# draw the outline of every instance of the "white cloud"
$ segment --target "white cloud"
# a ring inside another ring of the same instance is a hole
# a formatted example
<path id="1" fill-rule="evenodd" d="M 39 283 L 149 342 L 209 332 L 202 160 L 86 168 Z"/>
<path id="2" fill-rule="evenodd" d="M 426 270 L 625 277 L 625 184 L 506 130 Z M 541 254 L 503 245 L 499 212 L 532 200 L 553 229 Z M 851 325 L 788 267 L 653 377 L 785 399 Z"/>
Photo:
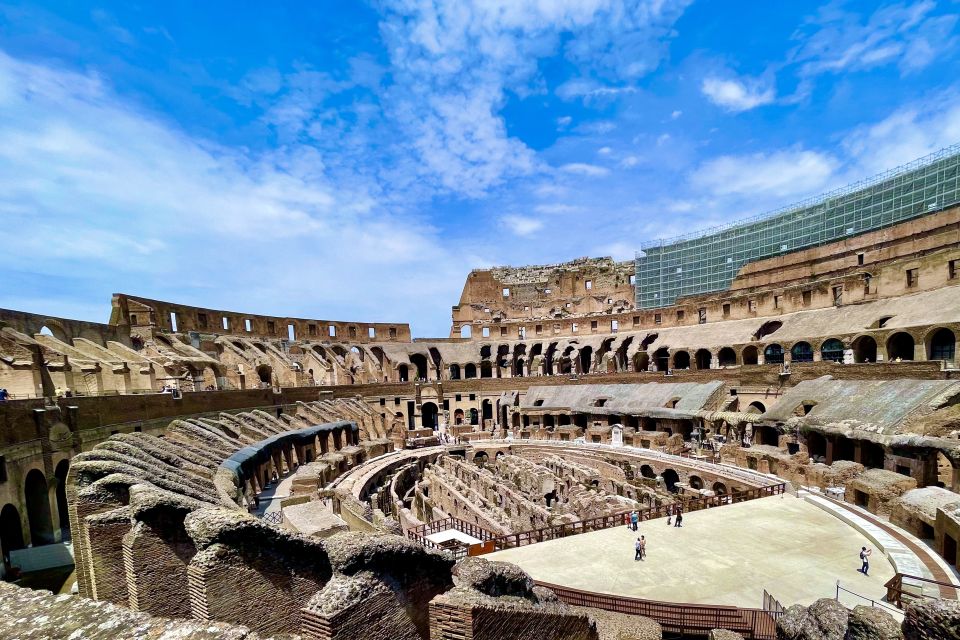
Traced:
<path id="1" fill-rule="evenodd" d="M 904 74 L 926 67 L 936 59 L 937 55 L 944 55 L 957 44 L 955 30 L 958 19 L 957 13 L 934 15 L 937 3 L 931 0 L 885 4 L 868 16 L 844 10 L 835 5 L 828 5 L 798 29 L 793 38 L 801 43 L 790 53 L 790 61 L 801 64 L 802 72 L 807 75 L 829 72 L 864 70 L 895 63 Z"/>
<path id="2" fill-rule="evenodd" d="M 738 195 L 755 196 L 759 199 L 768 196 L 775 196 L 779 198 L 807 195 L 828 185 L 838 165 L 837 160 L 827 154 L 799 149 L 737 156 L 722 156 L 703 163 L 692 175 L 691 182 L 696 188 L 718 195 Z"/>
<path id="3" fill-rule="evenodd" d="M 561 170 L 568 173 L 594 177 L 604 176 L 609 173 L 609 169 L 599 166 L 586 163 L 568 163 L 560 167 Z"/>
<path id="4" fill-rule="evenodd" d="M 621 162 L 621 166 L 628 168 L 636 166 L 640 161 L 638 157 L 631 155 L 624 158 Z"/>
<path id="5" fill-rule="evenodd" d="M 534 207 L 534 212 L 553 215 L 575 213 L 582 211 L 581 206 L 559 203 L 551 203 L 547 204 L 539 204 Z"/>
<path id="6" fill-rule="evenodd" d="M 572 121 L 572 116 L 563 116 L 556 119 L 558 129 L 564 129 L 570 125 Z"/>
<path id="7" fill-rule="evenodd" d="M 501 223 L 516 235 L 526 237 L 542 229 L 544 225 L 542 221 L 529 217 L 517 215 L 506 215 L 501 218 Z"/>
<path id="8" fill-rule="evenodd" d="M 600 148 L 597 152 L 600 155 L 604 155 L 604 156 L 608 155 L 612 153 L 612 149 L 608 146 L 605 146 Z"/>
<path id="9" fill-rule="evenodd" d="M 682 114 L 683 112 L 680 110 L 673 110 L 671 114 L 671 119 L 675 120 L 679 118 Z"/>
<path id="10" fill-rule="evenodd" d="M 621 95 L 636 93 L 636 88 L 631 86 L 612 86 L 602 85 L 592 80 L 574 79 L 564 83 L 556 89 L 556 95 L 565 101 L 577 98 L 581 98 L 587 101 L 593 100 L 612 99 Z"/>
<path id="11" fill-rule="evenodd" d="M 774 102 L 775 92 L 773 87 L 764 85 L 760 80 L 748 78 L 731 78 L 707 77 L 702 82 L 701 91 L 710 101 L 733 112 L 741 112 Z"/>

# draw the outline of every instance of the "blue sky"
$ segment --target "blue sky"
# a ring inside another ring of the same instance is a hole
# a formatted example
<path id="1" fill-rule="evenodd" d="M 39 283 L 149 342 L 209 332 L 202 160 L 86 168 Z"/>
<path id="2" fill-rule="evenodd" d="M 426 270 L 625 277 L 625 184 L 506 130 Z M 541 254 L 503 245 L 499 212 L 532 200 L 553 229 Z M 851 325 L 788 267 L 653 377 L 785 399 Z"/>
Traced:
<path id="1" fill-rule="evenodd" d="M 106 322 L 112 291 L 239 311 L 332 319 L 410 322 L 417 336 L 445 336 L 464 280 L 471 268 L 561 261 L 587 255 L 630 258 L 641 242 L 754 215 L 871 175 L 960 141 L 959 2 L 683 2 L 656 0 L 402 0 L 323 2 L 8 3 L 0 0 L 0 218 L 6 231 L 0 259 L 0 307 Z"/>

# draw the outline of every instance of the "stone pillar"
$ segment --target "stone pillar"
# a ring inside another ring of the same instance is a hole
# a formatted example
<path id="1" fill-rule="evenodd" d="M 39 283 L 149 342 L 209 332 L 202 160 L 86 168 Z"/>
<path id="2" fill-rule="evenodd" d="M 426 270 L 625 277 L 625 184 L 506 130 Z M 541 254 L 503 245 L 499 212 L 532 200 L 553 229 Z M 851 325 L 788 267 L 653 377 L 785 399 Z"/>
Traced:
<path id="1" fill-rule="evenodd" d="M 333 431 L 334 450 L 337 451 L 341 450 L 343 448 L 342 435 L 342 429 L 337 429 Z"/>
<path id="2" fill-rule="evenodd" d="M 854 440 L 854 462 L 859 464 L 863 464 L 863 446 L 862 441 L 858 440 Z"/>
<path id="3" fill-rule="evenodd" d="M 826 464 L 829 465 L 833 463 L 834 445 L 833 437 L 825 436 L 826 446 L 825 456 Z"/>

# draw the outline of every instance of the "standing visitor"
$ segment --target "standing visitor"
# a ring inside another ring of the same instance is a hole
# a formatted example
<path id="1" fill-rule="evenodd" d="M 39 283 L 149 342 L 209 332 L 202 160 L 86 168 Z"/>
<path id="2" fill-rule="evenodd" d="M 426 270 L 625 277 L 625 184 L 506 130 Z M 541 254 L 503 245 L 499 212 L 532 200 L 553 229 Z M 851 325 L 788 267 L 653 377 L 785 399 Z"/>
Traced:
<path id="1" fill-rule="evenodd" d="M 862 546 L 860 554 L 860 558 L 862 562 L 862 566 L 859 571 L 865 575 L 868 575 L 869 567 L 869 559 L 872 554 L 872 549 L 868 549 L 866 546 Z"/>
<path id="2" fill-rule="evenodd" d="M 8 400 L 9 396 L 8 391 L 4 388 L 0 388 L 0 402 L 5 402 Z"/>
<path id="3" fill-rule="evenodd" d="M 646 547 L 645 536 L 642 535 L 639 540 L 640 548 L 640 560 L 644 559 L 646 555 L 645 548 Z"/>
<path id="4" fill-rule="evenodd" d="M 638 528 L 639 515 L 637 511 L 633 511 L 631 514 L 632 531 L 636 532 Z"/>
<path id="5" fill-rule="evenodd" d="M 635 561 L 641 560 L 642 556 L 642 550 L 641 539 L 637 538 L 635 545 Z"/>
<path id="6" fill-rule="evenodd" d="M 679 528 L 680 527 L 682 526 L 682 510 L 678 509 L 676 514 L 675 523 L 675 527 Z"/>

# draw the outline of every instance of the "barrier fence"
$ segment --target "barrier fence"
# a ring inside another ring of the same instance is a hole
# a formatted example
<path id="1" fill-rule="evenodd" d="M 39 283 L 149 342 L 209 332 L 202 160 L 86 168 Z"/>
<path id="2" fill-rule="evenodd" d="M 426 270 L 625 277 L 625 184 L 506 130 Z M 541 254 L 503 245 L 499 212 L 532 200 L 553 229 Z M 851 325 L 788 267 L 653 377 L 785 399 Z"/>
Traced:
<path id="1" fill-rule="evenodd" d="M 673 515 L 678 509 L 686 513 L 786 493 L 786 483 L 777 484 L 724 495 L 689 499 L 677 504 L 655 506 L 558 525 L 494 537 L 485 541 L 484 548 L 480 553 L 485 553 L 524 546 L 537 543 L 625 525 L 635 510 L 638 514 L 640 522 Z M 472 550 L 471 555 L 479 555 Z"/>
<path id="2" fill-rule="evenodd" d="M 570 605 L 595 608 L 620 613 L 648 617 L 660 624 L 664 632 L 680 634 L 684 636 L 705 636 L 713 629 L 725 629 L 739 633 L 747 640 L 776 640 L 776 619 L 780 612 L 726 606 L 663 602 L 630 597 L 584 591 L 544 582 L 534 581 L 538 585 L 552 590 L 560 600 Z"/>

